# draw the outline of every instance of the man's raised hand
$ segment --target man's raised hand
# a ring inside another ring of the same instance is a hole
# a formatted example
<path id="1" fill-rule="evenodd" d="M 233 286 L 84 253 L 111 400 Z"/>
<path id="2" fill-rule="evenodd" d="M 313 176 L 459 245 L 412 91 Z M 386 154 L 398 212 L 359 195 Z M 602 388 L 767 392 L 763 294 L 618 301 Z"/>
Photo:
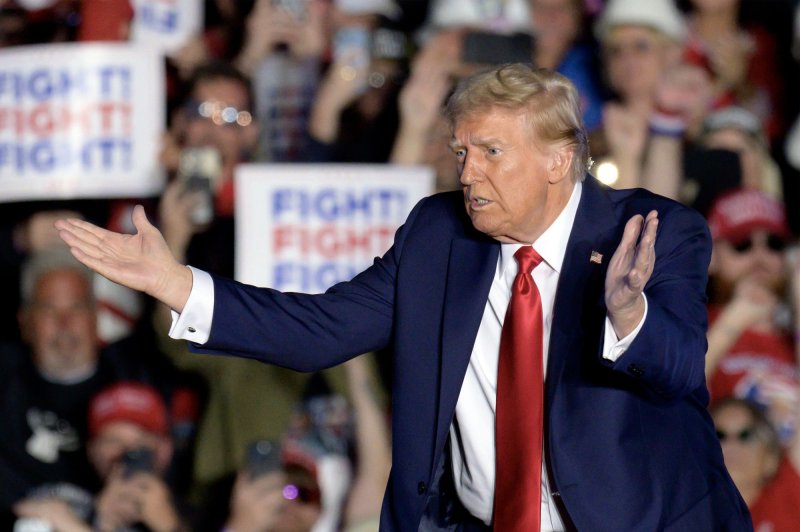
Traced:
<path id="1" fill-rule="evenodd" d="M 622 338 L 634 331 L 644 314 L 644 302 L 642 295 L 645 286 L 652 274 L 655 262 L 655 245 L 658 215 L 654 209 L 645 218 L 640 215 L 633 216 L 626 224 L 621 241 L 610 262 L 605 281 L 605 301 L 608 314 L 618 338 Z"/>
<path id="2" fill-rule="evenodd" d="M 66 242 L 75 258 L 95 271 L 115 282 L 136 290 L 142 291 L 164 303 L 176 311 L 181 312 L 191 291 L 192 275 L 190 270 L 176 261 L 159 231 L 148 221 L 142 206 L 138 205 L 134 208 L 132 220 L 137 231 L 134 236 L 112 232 L 85 221 L 73 218 L 58 220 L 55 225 L 60 237 Z"/>

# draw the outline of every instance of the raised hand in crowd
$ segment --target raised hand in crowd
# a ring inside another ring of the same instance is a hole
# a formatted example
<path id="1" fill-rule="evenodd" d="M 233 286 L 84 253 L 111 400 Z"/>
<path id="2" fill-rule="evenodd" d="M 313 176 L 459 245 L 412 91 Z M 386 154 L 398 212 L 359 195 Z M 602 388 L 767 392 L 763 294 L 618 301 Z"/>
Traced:
<path id="1" fill-rule="evenodd" d="M 686 61 L 682 61 L 666 70 L 656 89 L 655 108 L 649 118 L 649 142 L 646 147 L 640 187 L 679 201 L 684 178 L 682 165 L 684 158 L 684 141 L 694 139 L 699 136 L 704 119 L 710 111 L 714 100 L 714 92 L 713 81 L 709 72 L 700 66 Z"/>
<path id="2" fill-rule="evenodd" d="M 32 254 L 54 246 L 60 244 L 60 240 L 54 226 L 56 220 L 64 218 L 82 218 L 81 214 L 75 211 L 61 210 L 53 211 L 40 211 L 33 214 L 26 220 L 15 227 L 14 234 L 15 245 L 18 249 L 30 254 Z"/>
<path id="3" fill-rule="evenodd" d="M 640 186 L 641 176 L 641 164 L 648 136 L 648 117 L 641 114 L 633 108 L 616 103 L 607 103 L 603 109 L 603 129 L 610 153 L 618 168 L 619 178 L 615 184 L 615 188 L 630 188 Z"/>
<path id="4" fill-rule="evenodd" d="M 354 46 L 347 49 L 345 53 L 337 54 L 322 81 L 312 108 L 309 121 L 309 133 L 317 141 L 328 144 L 333 143 L 336 139 L 339 132 L 342 111 L 352 103 L 368 89 L 368 75 L 370 71 L 370 57 L 362 55 L 361 50 Z M 364 28 L 353 27 L 352 31 L 359 31 Z"/>
<path id="5" fill-rule="evenodd" d="M 723 93 L 732 89 L 740 92 L 750 84 L 747 77 L 750 62 L 755 49 L 755 44 L 750 36 L 744 33 L 733 35 L 718 36 L 706 43 L 711 64 L 716 75 L 718 91 Z"/>
<path id="6" fill-rule="evenodd" d="M 22 519 L 31 519 L 44 521 L 52 526 L 52 532 L 89 532 L 93 529 L 77 515 L 66 501 L 55 497 L 49 498 L 30 497 L 20 501 L 14 505 L 14 513 Z"/>
<path id="7" fill-rule="evenodd" d="M 181 519 L 173 503 L 170 492 L 164 481 L 153 473 L 140 471 L 126 477 L 121 468 L 117 468 L 97 498 L 95 522 L 99 530 L 111 532 L 123 526 L 128 526 L 139 523 L 145 525 L 152 531 L 174 532 L 182 529 Z"/>
<path id="8" fill-rule="evenodd" d="M 279 523 L 286 500 L 283 495 L 283 489 L 287 478 L 283 471 L 277 470 L 253 478 L 245 471 L 241 471 L 237 476 L 230 502 L 230 514 L 225 526 L 225 530 L 264 532 L 272 529 Z"/>
<path id="9" fill-rule="evenodd" d="M 445 68 L 439 68 L 424 61 L 416 61 L 413 67 L 411 75 L 399 95 L 400 124 L 391 155 L 391 162 L 398 164 L 426 164 L 424 153 L 430 142 L 430 134 L 435 128 L 436 122 L 443 119 L 442 111 L 445 100 L 454 83 Z"/>
<path id="10" fill-rule="evenodd" d="M 185 183 L 176 179 L 165 188 L 159 206 L 159 218 L 161 230 L 167 245 L 177 261 L 182 263 L 186 261 L 186 253 L 192 236 L 207 226 L 197 224 L 192 221 L 191 213 L 204 199 L 204 193 L 198 190 L 187 190 Z"/>
<path id="11" fill-rule="evenodd" d="M 744 331 L 751 328 L 770 328 L 780 301 L 776 295 L 767 287 L 761 283 L 745 278 L 736 283 L 731 301 L 725 306 L 717 320 L 708 329 L 708 350 L 706 356 L 706 374 L 709 378 L 716 369 L 720 361 Z"/>
<path id="12" fill-rule="evenodd" d="M 236 66 L 245 73 L 252 75 L 260 62 L 281 44 L 286 45 L 288 51 L 298 59 L 321 56 L 328 44 L 326 25 L 327 4 L 319 0 L 312 0 L 306 3 L 303 12 L 296 12 L 276 4 L 273 0 L 257 0 L 246 22 L 246 39 L 241 52 L 236 60 Z"/>

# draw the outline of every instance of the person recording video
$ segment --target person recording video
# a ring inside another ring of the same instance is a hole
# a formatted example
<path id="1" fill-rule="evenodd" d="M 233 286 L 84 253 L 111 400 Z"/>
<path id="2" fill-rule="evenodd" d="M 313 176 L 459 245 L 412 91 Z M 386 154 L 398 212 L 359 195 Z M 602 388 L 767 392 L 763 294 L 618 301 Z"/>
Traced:
<path id="1" fill-rule="evenodd" d="M 103 485 L 94 498 L 92 511 L 83 519 L 65 499 L 57 494 L 29 497 L 17 503 L 13 510 L 23 519 L 44 521 L 53 532 L 100 530 L 105 531 L 127 530 L 131 528 L 158 531 L 188 531 L 182 512 L 176 503 L 166 479 L 166 474 L 172 458 L 173 446 L 169 436 L 169 425 L 166 405 L 156 390 L 147 384 L 125 381 L 106 388 L 94 397 L 89 407 L 88 420 L 90 436 L 87 449 L 89 460 Z"/>

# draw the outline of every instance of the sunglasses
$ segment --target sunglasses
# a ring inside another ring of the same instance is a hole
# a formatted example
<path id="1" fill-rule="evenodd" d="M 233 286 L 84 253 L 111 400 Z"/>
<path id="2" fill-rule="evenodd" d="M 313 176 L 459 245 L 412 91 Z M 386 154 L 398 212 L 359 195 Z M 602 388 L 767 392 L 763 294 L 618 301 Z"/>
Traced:
<path id="1" fill-rule="evenodd" d="M 757 432 L 755 427 L 746 427 L 736 432 L 727 432 L 719 430 L 716 430 L 716 434 L 720 442 L 724 442 L 730 439 L 734 439 L 742 443 L 749 443 L 753 441 L 757 438 Z"/>
<path id="2" fill-rule="evenodd" d="M 766 238 L 765 244 L 768 249 L 774 252 L 780 252 L 784 250 L 786 246 L 785 240 L 779 236 L 774 234 L 769 234 Z M 745 239 L 732 242 L 731 243 L 732 248 L 738 253 L 748 253 L 755 245 L 754 238 L 750 237 Z"/>
<path id="3" fill-rule="evenodd" d="M 234 126 L 245 127 L 250 125 L 253 120 L 251 113 L 245 110 L 239 110 L 236 108 L 215 100 L 198 101 L 190 100 L 184 106 L 187 112 L 194 118 L 203 118 L 211 120 L 215 125 L 224 126 Z"/>
<path id="4" fill-rule="evenodd" d="M 307 504 L 320 504 L 321 496 L 319 489 L 309 487 L 299 486 L 295 484 L 286 484 L 282 491 L 284 499 L 291 501 L 295 501 Z"/>

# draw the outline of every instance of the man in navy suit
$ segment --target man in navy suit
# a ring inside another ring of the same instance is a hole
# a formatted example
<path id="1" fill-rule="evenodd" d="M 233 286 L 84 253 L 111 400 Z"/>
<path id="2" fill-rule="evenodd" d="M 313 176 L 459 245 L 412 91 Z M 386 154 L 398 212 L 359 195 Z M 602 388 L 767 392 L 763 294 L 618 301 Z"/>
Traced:
<path id="1" fill-rule="evenodd" d="M 489 530 L 498 512 L 506 511 L 501 497 L 495 497 L 495 453 L 494 427 L 500 335 L 517 267 L 512 255 L 523 246 L 532 245 L 544 261 L 532 272 L 542 300 L 544 360 L 544 466 L 540 506 L 541 530 L 752 530 L 747 509 L 728 476 L 706 406 L 708 398 L 704 380 L 706 271 L 711 253 L 705 221 L 694 211 L 642 190 L 610 190 L 585 173 L 590 158 L 576 90 L 564 77 L 524 65 L 506 65 L 463 81 L 447 106 L 463 193 L 438 194 L 419 202 L 397 234 L 392 248 L 361 274 L 321 295 L 288 294 L 243 285 L 182 266 L 173 260 L 159 234 L 138 207 L 134 214 L 137 236 L 120 236 L 76 220 L 59 221 L 57 227 L 77 258 L 114 280 L 147 292 L 177 311 L 170 335 L 190 340 L 198 352 L 246 356 L 307 372 L 336 364 L 358 354 L 391 345 L 394 351 L 392 396 L 393 466 L 383 505 L 382 530 Z"/>

